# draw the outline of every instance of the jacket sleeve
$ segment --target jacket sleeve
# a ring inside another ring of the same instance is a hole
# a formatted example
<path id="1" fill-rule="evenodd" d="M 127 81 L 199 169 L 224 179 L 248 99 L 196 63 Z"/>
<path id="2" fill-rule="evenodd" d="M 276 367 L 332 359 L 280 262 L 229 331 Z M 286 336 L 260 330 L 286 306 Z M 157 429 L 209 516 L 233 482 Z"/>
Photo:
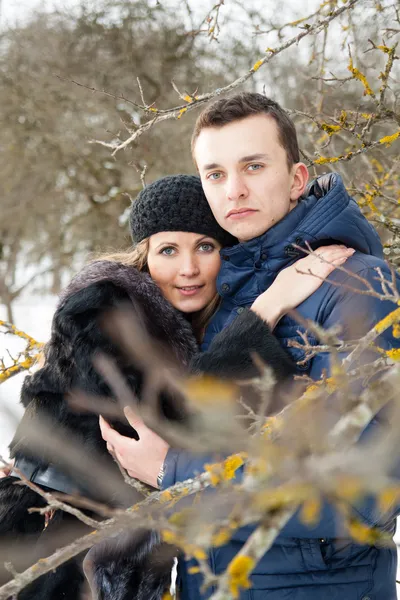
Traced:
<path id="1" fill-rule="evenodd" d="M 221 459 L 216 456 L 211 454 L 205 455 L 197 455 L 185 450 L 179 450 L 170 448 L 164 463 L 164 475 L 162 483 L 162 489 L 164 490 L 179 482 L 185 481 L 198 475 L 205 471 L 205 465 Z M 313 527 L 303 524 L 297 513 L 293 516 L 282 531 L 281 535 L 285 537 L 291 537 L 308 539 L 313 538 L 337 537 L 340 526 L 338 515 L 327 502 L 323 504 L 321 511 L 321 518 L 318 524 Z M 233 534 L 232 539 L 244 543 L 254 528 L 254 526 L 247 526 L 236 530 Z M 236 472 L 236 480 L 240 481 L 243 475 L 243 468 L 239 468 Z"/>
<path id="2" fill-rule="evenodd" d="M 295 364 L 290 358 L 289 354 L 282 347 L 265 322 L 253 311 L 245 309 L 232 323 L 214 337 L 207 351 L 197 355 L 192 362 L 192 368 L 195 372 L 208 374 L 229 379 L 249 379 L 260 375 L 251 355 L 257 354 L 265 364 L 271 367 L 277 381 L 282 381 L 295 373 Z"/>
<path id="3" fill-rule="evenodd" d="M 356 293 L 357 286 L 361 290 L 366 288 L 359 279 L 352 278 L 350 284 L 354 291 L 344 286 L 332 287 L 332 292 L 324 311 L 327 317 L 321 321 L 325 329 L 339 323 L 342 327 L 342 335 L 344 339 L 353 339 L 369 330 L 397 307 L 393 302 L 383 301 L 378 298 Z M 303 524 L 297 515 L 291 518 L 281 533 L 284 537 L 312 538 L 322 538 L 337 537 L 341 529 L 341 518 L 329 503 L 325 502 L 322 507 L 321 518 L 313 529 Z M 163 489 L 179 481 L 183 481 L 204 471 L 204 464 L 217 460 L 212 455 L 204 456 L 193 455 L 189 452 L 171 449 L 167 455 L 165 468 L 166 472 L 163 483 Z M 354 507 L 360 518 L 371 526 L 383 524 L 373 498 L 367 498 L 362 504 Z M 314 358 L 310 374 L 313 379 L 319 379 L 323 369 L 330 373 L 329 354 L 323 353 Z M 399 348 L 400 341 L 394 338 L 390 327 L 378 337 L 377 342 L 380 347 L 386 349 Z M 369 268 L 358 274 L 361 278 L 365 278 L 377 292 L 383 293 L 375 269 Z M 382 425 L 379 416 L 371 422 L 362 436 L 361 443 L 373 430 Z M 245 527 L 235 532 L 234 539 L 245 542 L 251 529 Z M 391 281 L 391 274 L 387 268 L 382 267 L 383 275 Z M 367 351 L 361 358 L 362 363 L 371 359 L 371 354 Z M 235 473 L 238 480 L 242 477 L 242 468 Z M 363 388 L 360 380 L 357 384 L 359 392 Z M 209 347 L 211 352 L 214 342 L 223 332 L 220 333 Z M 400 478 L 400 466 L 395 475 Z M 342 353 L 341 358 L 346 356 Z M 399 291 L 400 286 L 397 279 Z"/>
<path id="4" fill-rule="evenodd" d="M 326 330 L 335 325 L 340 325 L 341 329 L 339 337 L 345 341 L 358 339 L 364 335 L 383 319 L 398 307 L 396 303 L 366 294 L 366 286 L 360 279 L 366 280 L 373 290 L 379 294 L 384 293 L 376 270 L 372 268 L 367 268 L 357 273 L 357 278 L 349 276 L 341 285 L 331 286 L 332 292 L 324 307 L 324 313 L 320 322 Z M 330 368 L 330 362 L 329 353 L 319 353 L 313 360 L 310 373 L 311 379 L 318 379 L 325 368 L 329 374 Z M 400 340 L 393 337 L 392 332 L 392 327 L 388 327 L 376 340 L 375 344 L 386 351 L 400 347 Z M 369 350 L 363 353 L 357 363 L 351 366 L 354 368 L 378 358 L 378 354 Z M 381 271 L 386 280 L 391 281 L 392 275 L 386 265 L 382 262 Z M 363 388 L 361 379 L 357 384 L 357 392 Z M 396 283 L 400 292 L 400 278 L 396 275 Z M 340 358 L 345 358 L 346 354 L 341 352 Z"/>
<path id="5" fill-rule="evenodd" d="M 342 329 L 340 336 L 343 340 L 357 339 L 364 335 L 393 311 L 399 307 L 393 302 L 369 295 L 359 294 L 356 290 L 365 290 L 366 286 L 357 278 L 350 277 L 345 283 L 353 288 L 354 292 L 343 286 L 334 288 L 333 292 L 326 306 L 326 312 L 327 316 L 323 323 L 325 330 L 340 322 Z M 382 516 L 373 497 L 368 497 L 355 507 L 355 511 L 370 526 L 382 525 L 384 521 L 388 522 L 388 515 Z M 387 421 L 387 411 L 385 407 L 371 421 L 361 435 L 359 445 L 367 442 L 374 433 L 384 432 Z M 375 345 L 386 351 L 400 348 L 400 340 L 393 337 L 391 325 L 375 341 Z M 313 379 L 318 379 L 324 368 L 329 375 L 330 369 L 329 353 L 322 353 L 317 355 L 313 361 L 310 374 Z M 376 270 L 372 268 L 367 268 L 356 274 L 361 278 L 366 280 L 377 293 L 382 294 L 382 286 Z M 380 355 L 372 350 L 365 350 L 356 363 L 351 365 L 353 369 L 377 359 Z M 352 391 L 357 395 L 363 391 L 363 382 L 361 378 L 352 382 Z M 382 264 L 381 271 L 385 279 L 391 281 L 393 276 L 387 266 Z M 400 479 L 400 463 L 398 460 L 390 475 L 396 479 Z M 400 278 L 396 276 L 396 287 L 400 292 Z M 393 512 L 392 518 L 400 512 L 400 506 Z M 340 353 L 338 358 L 345 359 L 346 353 Z"/>

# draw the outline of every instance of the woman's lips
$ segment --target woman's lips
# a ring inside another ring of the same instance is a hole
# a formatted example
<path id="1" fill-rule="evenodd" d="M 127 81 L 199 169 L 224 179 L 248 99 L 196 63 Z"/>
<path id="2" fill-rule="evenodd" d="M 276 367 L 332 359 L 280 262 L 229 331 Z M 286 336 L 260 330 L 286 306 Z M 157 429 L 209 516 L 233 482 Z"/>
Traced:
<path id="1" fill-rule="evenodd" d="M 250 209 L 239 212 L 237 212 L 229 214 L 227 218 L 232 220 L 236 220 L 240 219 L 245 218 L 251 215 L 257 211 Z"/>
<path id="2" fill-rule="evenodd" d="M 201 291 L 203 289 L 204 285 L 197 285 L 195 286 L 191 286 L 177 287 L 177 288 L 182 295 L 187 296 L 191 296 L 195 295 Z"/>

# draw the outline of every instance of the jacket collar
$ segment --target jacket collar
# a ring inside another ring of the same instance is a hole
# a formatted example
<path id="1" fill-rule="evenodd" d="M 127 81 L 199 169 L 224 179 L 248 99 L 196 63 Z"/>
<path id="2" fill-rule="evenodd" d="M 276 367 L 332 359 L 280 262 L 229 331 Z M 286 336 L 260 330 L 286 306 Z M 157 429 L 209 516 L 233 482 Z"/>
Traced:
<path id="1" fill-rule="evenodd" d="M 279 270 L 292 260 L 294 256 L 299 256 L 301 252 L 293 253 L 284 252 L 288 246 L 295 244 L 301 246 L 307 242 L 312 246 L 316 247 L 325 241 L 336 241 L 354 247 L 364 253 L 382 256 L 382 247 L 378 236 L 371 224 L 365 219 L 355 201 L 349 196 L 339 175 L 334 173 L 329 173 L 318 178 L 309 184 L 303 196 L 296 207 L 283 219 L 262 235 L 253 239 L 222 250 L 222 258 L 227 257 L 235 263 L 246 258 L 252 258 L 256 260 L 263 254 L 267 255 L 269 259 L 277 259 L 276 269 Z"/>
<path id="2" fill-rule="evenodd" d="M 222 265 L 217 281 L 217 288 L 220 295 L 234 304 L 247 304 L 270 286 L 279 271 L 305 255 L 294 246 L 306 247 L 308 243 L 313 248 L 332 243 L 341 243 L 364 253 L 383 257 L 382 246 L 377 233 L 361 212 L 356 202 L 348 195 L 341 178 L 338 174 L 331 173 L 322 176 L 311 182 L 297 206 L 283 219 L 261 236 L 221 251 Z"/>

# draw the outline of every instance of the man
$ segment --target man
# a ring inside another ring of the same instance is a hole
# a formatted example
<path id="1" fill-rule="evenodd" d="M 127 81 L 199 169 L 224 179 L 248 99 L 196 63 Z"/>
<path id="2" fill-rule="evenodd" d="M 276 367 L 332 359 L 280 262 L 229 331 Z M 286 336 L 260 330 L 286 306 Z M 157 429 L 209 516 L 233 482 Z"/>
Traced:
<path id="1" fill-rule="evenodd" d="M 304 254 L 296 248 L 310 245 L 313 249 L 336 241 L 359 250 L 346 265 L 346 269 L 369 281 L 376 290 L 382 292 L 375 269 L 380 266 L 386 275 L 392 278 L 383 259 L 382 247 L 377 233 L 361 213 L 356 203 L 348 195 L 339 176 L 332 173 L 322 176 L 307 188 L 308 170 L 300 160 L 296 131 L 292 121 L 278 104 L 259 94 L 241 94 L 230 98 L 219 100 L 204 110 L 198 118 L 192 138 L 192 151 L 208 201 L 219 224 L 239 239 L 240 244 L 222 252 L 223 263 L 218 280 L 218 291 L 223 299 L 222 306 L 207 329 L 203 349 L 207 348 L 210 341 L 244 306 L 248 306 L 269 286 L 280 271 Z M 325 329 L 336 323 L 351 329 L 352 337 L 360 329 L 354 321 L 362 308 L 369 321 L 362 326 L 372 325 L 396 307 L 392 304 L 361 296 L 345 287 L 326 283 L 299 308 L 300 315 L 323 325 Z M 274 332 L 286 346 L 288 339 L 295 339 L 299 325 L 287 316 Z M 326 355 L 303 367 L 315 379 L 319 378 L 323 369 L 330 366 Z M 329 280 L 366 290 L 359 280 L 338 270 Z M 290 350 L 296 359 L 300 358 L 299 351 Z"/>
<path id="2" fill-rule="evenodd" d="M 279 272 L 302 255 L 298 248 L 310 245 L 313 249 L 336 242 L 355 248 L 357 252 L 346 262 L 346 272 L 338 270 L 311 297 L 297 308 L 303 318 L 310 319 L 325 328 L 341 324 L 343 339 L 350 339 L 365 333 L 397 306 L 393 303 L 357 293 L 366 289 L 363 279 L 375 290 L 382 293 L 376 267 L 389 281 L 392 275 L 383 260 L 382 247 L 377 233 L 363 216 L 354 200 L 349 197 L 339 176 L 334 174 L 324 175 L 307 187 L 308 171 L 300 159 L 295 127 L 281 107 L 262 95 L 247 93 L 217 100 L 203 111 L 197 121 L 192 140 L 192 152 L 208 201 L 219 224 L 239 240 L 239 244 L 221 251 L 223 261 L 217 284 L 223 302 L 206 330 L 203 346 L 205 352 L 214 336 L 270 286 Z M 331 600 L 395 600 L 396 549 L 393 545 L 382 548 L 357 545 L 348 539 L 338 539 L 337 519 L 330 506 L 325 504 L 319 525 L 312 529 L 303 525 L 296 516 L 290 520 L 271 549 L 258 564 L 253 574 L 251 590 L 242 592 L 240 599 L 313 600 L 324 598 Z M 318 380 L 325 369 L 329 373 L 329 356 L 321 353 L 306 363 L 302 351 L 289 345 L 290 341 L 300 341 L 304 328 L 287 315 L 279 323 L 274 332 L 299 364 L 299 372 Z M 209 457 L 196 457 L 187 452 L 170 449 L 164 463 L 163 489 L 201 472 Z M 236 532 L 228 545 L 210 552 L 210 562 L 215 573 L 222 572 L 249 535 L 249 527 Z M 192 574 L 181 564 L 183 600 L 196 600 L 209 596 L 200 594 L 201 575 Z M 389 328 L 378 340 L 380 347 L 389 348 L 397 345 Z M 373 512 L 363 508 L 359 516 L 369 524 L 375 524 Z M 118 446 L 121 438 L 103 429 L 106 441 Z M 394 533 L 395 519 L 385 523 L 386 531 Z M 309 342 L 315 345 L 319 341 L 309 333 Z M 151 433 L 152 449 L 158 444 Z M 133 419 L 134 427 L 144 426 Z"/>

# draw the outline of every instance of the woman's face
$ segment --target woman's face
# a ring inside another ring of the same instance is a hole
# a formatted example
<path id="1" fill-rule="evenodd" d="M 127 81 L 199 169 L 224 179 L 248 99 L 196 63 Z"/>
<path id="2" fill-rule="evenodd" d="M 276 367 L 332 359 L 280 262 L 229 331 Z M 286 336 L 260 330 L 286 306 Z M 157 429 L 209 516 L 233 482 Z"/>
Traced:
<path id="1" fill-rule="evenodd" d="M 149 241 L 148 264 L 149 271 L 152 278 L 161 290 L 165 298 L 176 308 L 185 313 L 190 313 L 198 311 L 208 305 L 216 293 L 216 279 L 220 266 L 220 258 L 219 251 L 222 246 L 211 237 L 200 234 L 185 232 L 161 232 L 150 236 Z"/>

